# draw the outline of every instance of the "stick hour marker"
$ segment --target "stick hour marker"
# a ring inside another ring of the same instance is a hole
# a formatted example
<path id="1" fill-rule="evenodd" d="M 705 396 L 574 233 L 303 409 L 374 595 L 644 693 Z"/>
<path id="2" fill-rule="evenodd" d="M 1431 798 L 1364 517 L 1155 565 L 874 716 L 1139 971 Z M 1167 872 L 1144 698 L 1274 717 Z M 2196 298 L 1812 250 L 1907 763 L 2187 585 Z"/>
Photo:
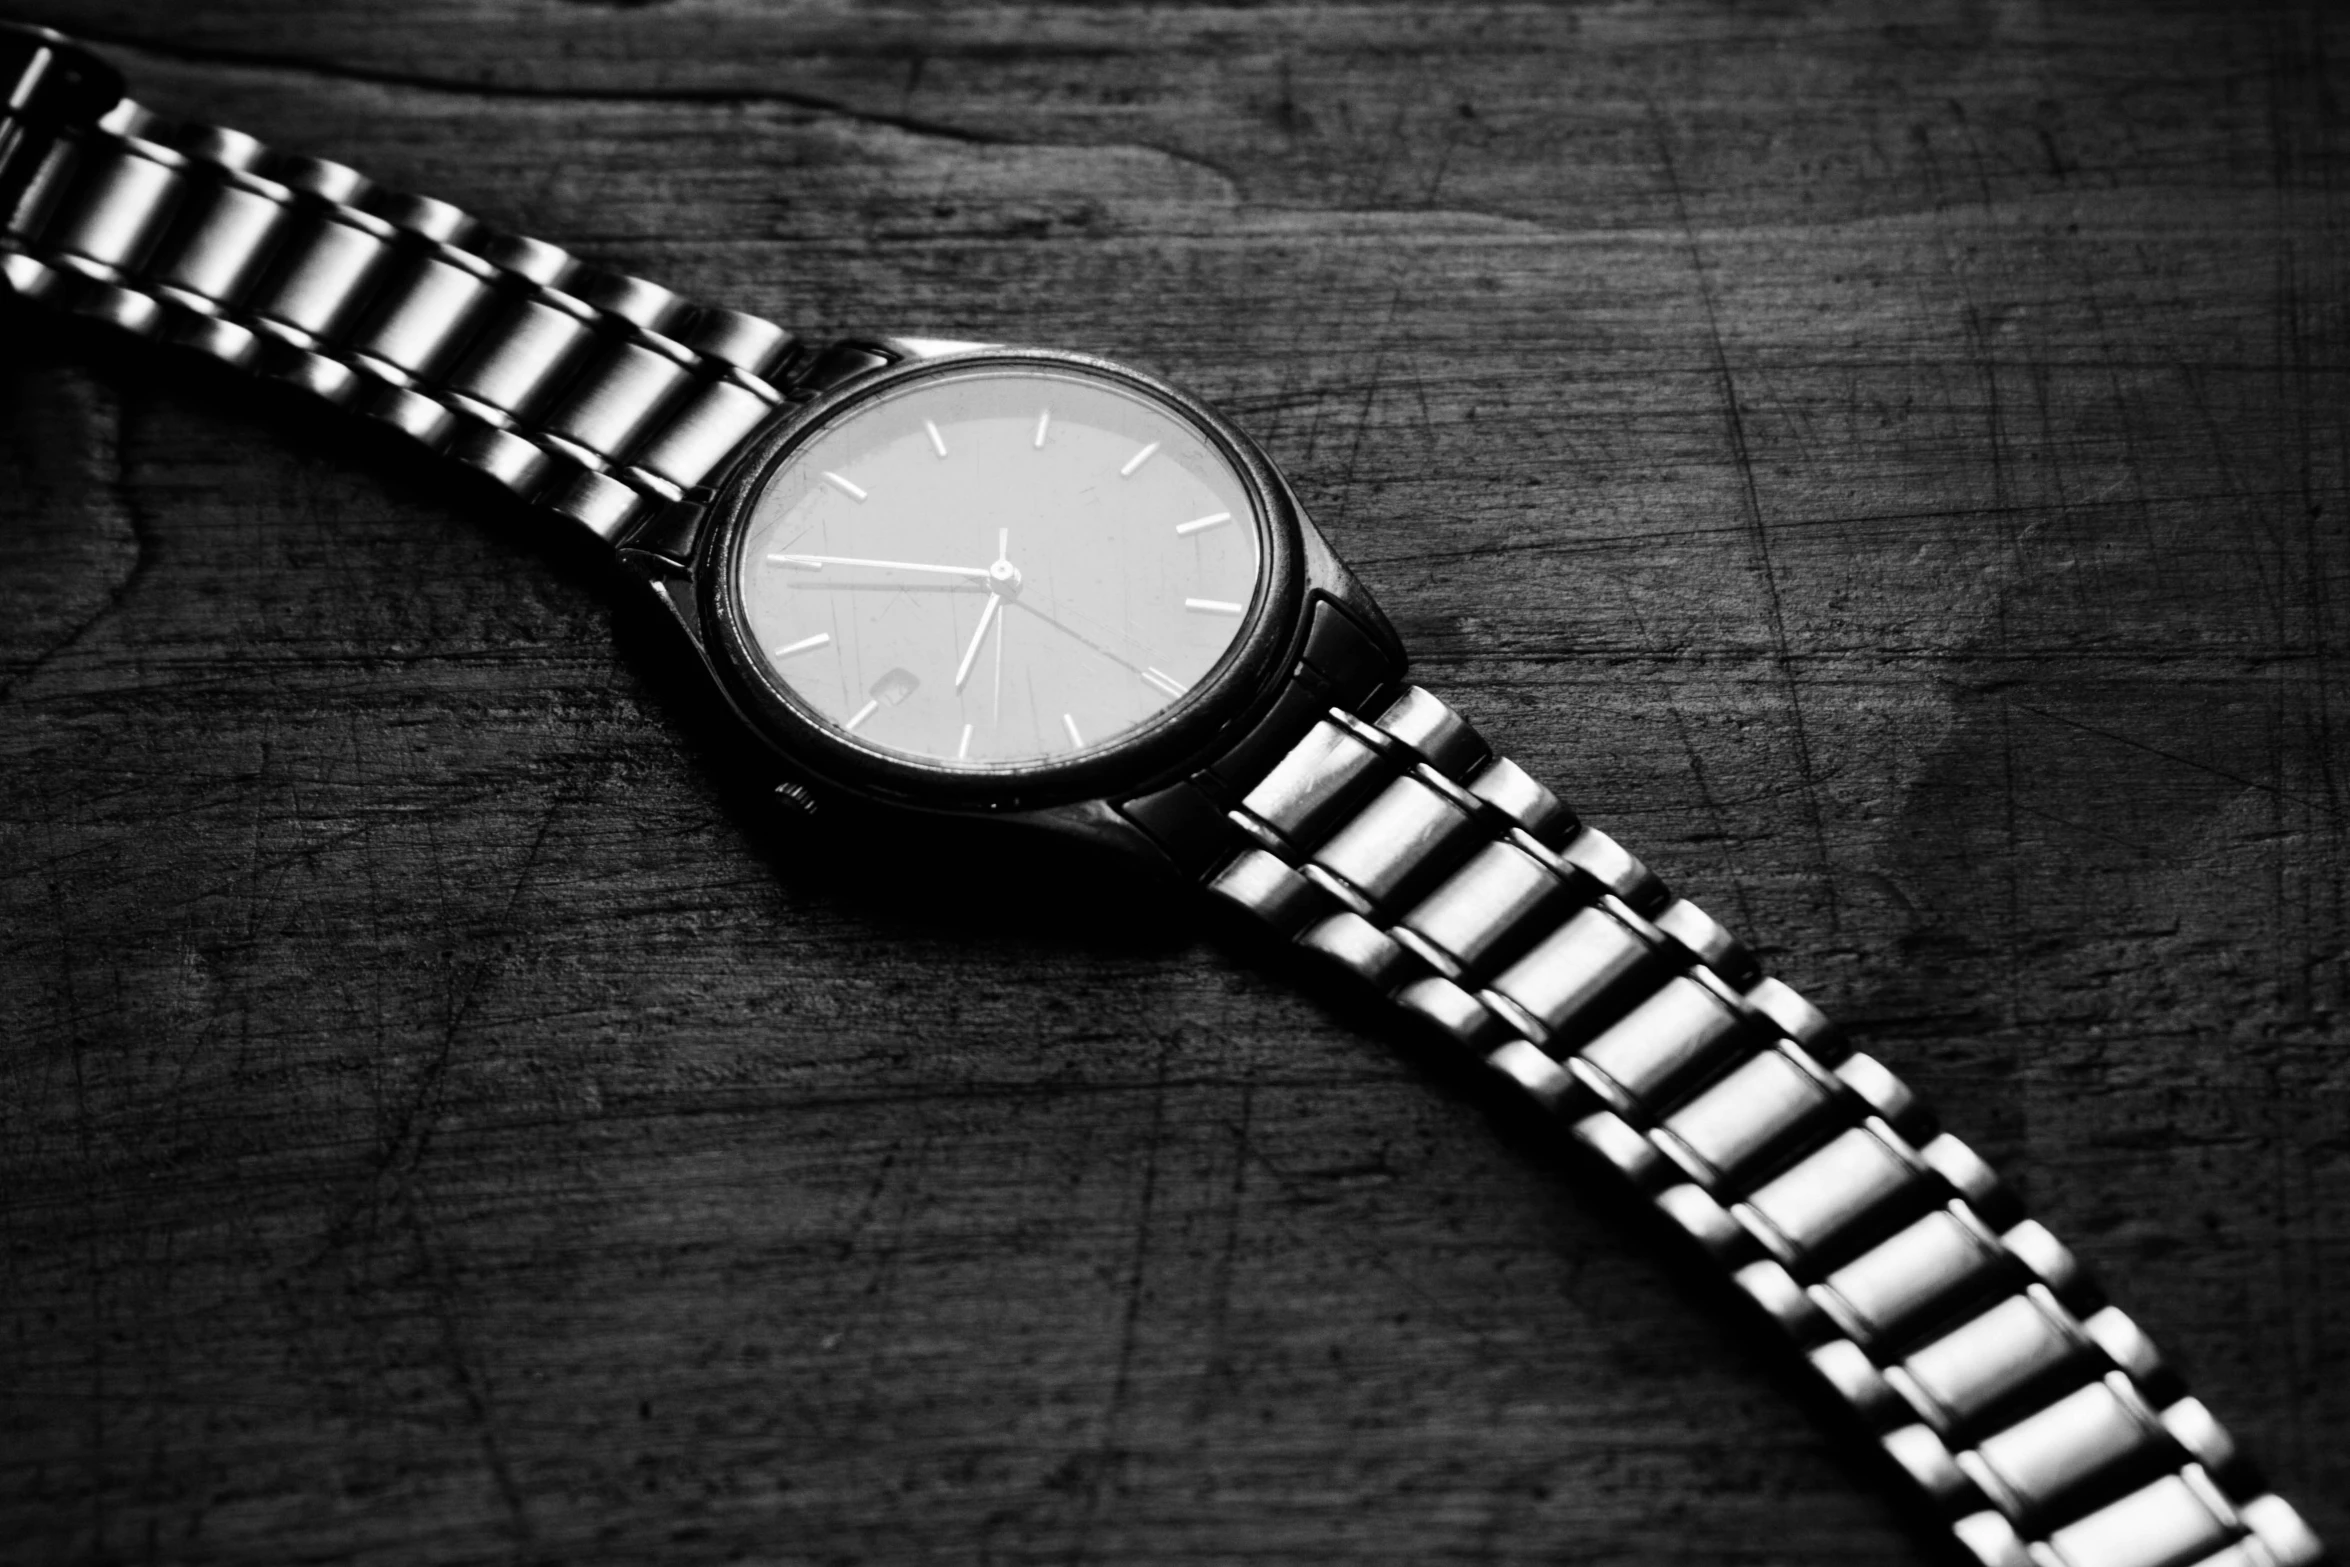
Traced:
<path id="1" fill-rule="evenodd" d="M 1049 409 L 1040 412 L 1034 435 L 1033 444 L 1036 449 L 1041 449 L 1045 442 L 1051 418 Z"/>
<path id="2" fill-rule="evenodd" d="M 828 482 L 855 500 L 862 502 L 867 499 L 868 492 L 851 480 L 836 472 L 826 471 L 823 476 Z"/>
<path id="3" fill-rule="evenodd" d="M 1180 697 L 1188 691 L 1189 687 L 1153 666 L 1143 671 L 1143 679 L 1171 697 Z"/>
<path id="4" fill-rule="evenodd" d="M 779 660 L 823 647 L 832 641 L 830 633 L 819 633 L 774 649 L 771 656 Z"/>
<path id="5" fill-rule="evenodd" d="M 943 459 L 948 455 L 948 448 L 938 427 L 934 421 L 925 420 L 925 428 L 937 456 Z"/>
<path id="6" fill-rule="evenodd" d="M 1141 448 L 1120 469 L 1120 477 L 1130 477 L 1146 463 L 1160 447 L 1161 442 L 1153 441 Z"/>
<path id="7" fill-rule="evenodd" d="M 1064 712 L 1063 719 L 1064 726 L 1073 746 L 1082 748 L 1084 743 L 1073 715 Z"/>
<path id="8" fill-rule="evenodd" d="M 1176 525 L 1174 532 L 1181 537 L 1196 534 L 1232 521 L 1232 514 L 1227 511 L 1212 514 Z"/>
<path id="9" fill-rule="evenodd" d="M 967 759 L 973 735 L 974 727 L 971 723 L 967 723 L 963 726 L 956 754 L 957 761 Z"/>
<path id="10" fill-rule="evenodd" d="M 1234 602 L 1200 598 L 1186 598 L 1183 606 L 1188 610 L 1204 613 L 1238 616 L 1244 612 L 1244 605 Z"/>
<path id="11" fill-rule="evenodd" d="M 870 700 L 846 721 L 845 728 L 853 732 L 877 710 L 880 704 L 879 699 L 875 698 Z"/>

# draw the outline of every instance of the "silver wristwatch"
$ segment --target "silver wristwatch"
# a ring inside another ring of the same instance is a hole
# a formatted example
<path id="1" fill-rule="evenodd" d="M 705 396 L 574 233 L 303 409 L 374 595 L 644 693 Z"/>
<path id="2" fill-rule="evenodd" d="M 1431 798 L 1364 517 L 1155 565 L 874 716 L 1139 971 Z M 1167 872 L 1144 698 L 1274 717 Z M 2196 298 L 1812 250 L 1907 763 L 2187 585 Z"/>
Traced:
<path id="1" fill-rule="evenodd" d="M 1631 1187 L 1787 1341 L 1943 1526 L 1961 1557 L 1995 1567 L 2305 1567 L 2326 1553 L 2136 1327 L 1974 1152 L 1740 942 L 1408 679 L 1399 640 L 1258 447 L 1216 412 L 1153 377 L 1078 353 L 898 338 L 808 346 L 767 320 L 699 304 L 324 162 L 141 109 L 106 63 L 52 32 L 0 26 L 0 276 L 23 303 L 107 324 L 303 390 L 480 473 L 604 541 L 675 619 L 780 809 L 859 824 L 909 815 L 1085 843 L 1192 886 L 1255 938 L 1313 957 L 1548 1120 L 1578 1157 Z"/>

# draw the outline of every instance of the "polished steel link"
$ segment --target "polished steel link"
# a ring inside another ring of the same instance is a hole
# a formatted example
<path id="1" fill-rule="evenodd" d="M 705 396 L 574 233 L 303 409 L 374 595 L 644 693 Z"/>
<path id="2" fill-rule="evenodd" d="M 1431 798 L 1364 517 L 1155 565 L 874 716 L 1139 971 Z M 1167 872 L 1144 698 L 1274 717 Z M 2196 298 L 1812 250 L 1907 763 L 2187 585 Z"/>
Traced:
<path id="1" fill-rule="evenodd" d="M 2208 1471 L 2222 1471 L 2239 1457 L 2233 1438 L 2200 1401 L 2191 1397 L 2181 1399 L 2161 1410 L 2158 1417 L 2173 1442 Z"/>
<path id="2" fill-rule="evenodd" d="M 112 282 L 137 262 L 168 213 L 167 200 L 177 186 L 185 158 L 149 141 L 126 137 L 113 140 L 92 139 L 68 145 L 59 158 L 57 171 L 41 181 L 36 199 L 42 228 L 61 257 Z"/>
<path id="3" fill-rule="evenodd" d="M 2086 1282 L 2085 1272 L 2071 1252 L 2037 1221 L 2027 1219 L 2002 1232 L 2002 1245 L 2061 1298 L 2071 1298 Z"/>
<path id="4" fill-rule="evenodd" d="M 1415 956 L 1387 931 L 1352 909 L 1328 916 L 1304 930 L 1295 939 L 1300 947 L 1332 962 L 1367 985 L 1382 991 L 1393 991 L 1414 973 Z"/>
<path id="5" fill-rule="evenodd" d="M 1742 989 L 1759 977 L 1759 967 L 1750 949 L 1693 902 L 1676 898 L 1653 915 L 1653 922 L 1660 933 L 1679 947 L 1696 967 L 1719 976 L 1734 988 Z"/>
<path id="6" fill-rule="evenodd" d="M 1744 1264 L 1733 1271 L 1732 1282 L 1784 1335 L 1797 1349 L 1810 1350 L 1822 1345 L 1832 1337 L 1833 1327 L 1810 1296 L 1778 1261 L 1764 1259 Z"/>
<path id="7" fill-rule="evenodd" d="M 1393 781 L 1314 852 L 1313 862 L 1354 888 L 1376 908 L 1403 899 L 1408 889 L 1432 881 L 1472 844 L 1473 816 L 1418 776 L 1408 774 Z"/>
<path id="8" fill-rule="evenodd" d="M 1948 1318 L 2006 1280 L 2011 1261 L 1996 1235 L 1964 1203 L 1951 1203 L 1922 1217 L 1827 1275 L 1815 1289 L 1815 1297 L 1850 1338 L 1869 1348 L 1902 1341 L 1933 1315 Z"/>
<path id="9" fill-rule="evenodd" d="M 1545 847 L 1555 847 L 1566 840 L 1578 826 L 1575 816 L 1549 789 L 1534 780 L 1512 761 L 1497 756 L 1491 757 L 1468 778 L 1468 789 L 1488 807 Z"/>
<path id="10" fill-rule="evenodd" d="M 1933 1432 L 1923 1425 L 1908 1425 L 1883 1434 L 1879 1440 L 1885 1454 L 1935 1510 L 1947 1516 L 1968 1513 L 1981 1506 L 1986 1500 L 1945 1443 Z"/>
<path id="11" fill-rule="evenodd" d="M 426 377 L 450 344 L 475 327 L 479 313 L 489 307 L 498 271 L 487 261 L 454 248 L 420 248 L 408 258 L 403 270 L 387 280 L 351 339 L 353 357 L 389 385 L 405 387 Z"/>
<path id="12" fill-rule="evenodd" d="M 1850 1338 L 1830 1338 L 1806 1349 L 1806 1358 L 1815 1375 L 1840 1398 L 1866 1429 L 1879 1434 L 1914 1421 L 1914 1411 L 1903 1401 L 1876 1362 Z"/>
<path id="13" fill-rule="evenodd" d="M 452 404 L 497 427 L 507 427 L 537 392 L 548 384 L 566 359 L 587 344 L 596 316 L 589 306 L 552 287 L 505 294 L 442 380 Z"/>
<path id="14" fill-rule="evenodd" d="M 1604 833 L 1586 826 L 1573 834 L 1551 856 L 1564 872 L 1577 873 L 1622 901 L 1628 907 L 1643 914 L 1661 910 L 1670 899 L 1664 884 L 1641 862 Z M 1536 854 L 1547 853 L 1546 847 L 1527 835 L 1513 834 L 1512 839 Z"/>
<path id="15" fill-rule="evenodd" d="M 1449 987 L 1464 997 L 1469 1005 L 1483 1007 L 1484 1003 L 1459 986 L 1458 981 L 1465 977 L 1462 967 L 1444 948 L 1430 941 L 1412 927 L 1399 923 L 1391 928 L 1390 935 L 1430 973 L 1431 980 Z M 1457 1005 L 1447 995 L 1447 1005 Z"/>
<path id="16" fill-rule="evenodd" d="M 1612 894 L 1580 909 L 1496 977 L 1489 988 L 1531 1022 L 1536 1043 L 1546 1043 L 1582 1024 L 1594 1031 L 1608 1008 L 1640 985 L 1660 945 L 1651 926 Z"/>
<path id="17" fill-rule="evenodd" d="M 688 305 L 672 336 L 711 365 L 727 367 L 755 379 L 785 357 L 793 342 L 784 328 L 762 317 L 707 304 Z"/>
<path id="18" fill-rule="evenodd" d="M 1974 1208 L 1995 1224 L 2011 1223 L 2021 1217 L 2019 1205 L 1992 1168 L 1971 1147 L 1953 1135 L 1944 1133 L 1930 1137 L 1917 1145 L 1918 1157 L 1953 1189 L 1966 1198 Z"/>
<path id="19" fill-rule="evenodd" d="M 126 100 L 97 123 L 56 134 L 0 229 L 0 277 L 21 296 L 186 347 L 313 394 L 397 430 L 608 537 L 701 481 L 783 401 L 772 375 L 798 355 L 783 329 L 742 313 L 693 307 L 654 283 L 584 267 L 556 247 L 495 232 L 445 203 L 379 189 L 342 164 L 275 154 L 242 134 L 163 121 Z M 1397 718 L 1413 736 L 1458 760 L 1441 728 L 1406 712 Z"/>
<path id="20" fill-rule="evenodd" d="M 1460 1049 L 1479 1058 L 1521 1036 L 1484 998 L 1470 993 L 1440 974 L 1406 983 L 1393 997 L 1404 1012 Z"/>
<path id="21" fill-rule="evenodd" d="M 1959 1454 L 1956 1461 L 1982 1492 L 1996 1499 L 2004 1513 L 2016 1518 L 2040 1513 L 2066 1491 L 2135 1457 L 2161 1450 L 2177 1453 L 2160 1420 L 2128 1379 L 2117 1372 L 2081 1387 L 1985 1439 L 1973 1450 Z"/>
<path id="22" fill-rule="evenodd" d="M 2098 1351 L 2082 1326 L 2044 1285 L 2035 1284 L 1998 1302 L 1934 1340 L 1912 1350 L 1899 1364 L 1886 1367 L 1885 1377 L 1923 1417 L 1945 1433 L 1973 1425 L 1984 1412 L 2009 1401 L 2033 1385 L 2047 1383 L 2092 1363 Z"/>
<path id="23" fill-rule="evenodd" d="M 1672 1102 L 1677 1092 L 1727 1060 L 1742 1042 L 1749 1019 L 1706 970 L 1694 969 L 1671 977 L 1577 1052 L 1575 1061 L 1607 1084 L 1602 1094 L 1614 1105 L 1632 1108 L 1644 1123 L 1653 1121 Z"/>
<path id="24" fill-rule="evenodd" d="M 1752 1240 L 1739 1223 L 1716 1199 L 1693 1183 L 1678 1183 L 1654 1195 L 1655 1206 L 1676 1226 L 1726 1271 L 1754 1258 L 1755 1249 Z"/>
<path id="25" fill-rule="evenodd" d="M 1421 760 L 1449 776 L 1461 777 L 1490 755 L 1485 743 L 1465 721 L 1438 697 L 1414 685 L 1399 693 L 1375 720 L 1376 727 L 1402 744 Z"/>
<path id="26" fill-rule="evenodd" d="M 1508 841 L 1489 842 L 1403 916 L 1398 925 L 1441 955 L 1456 979 L 1468 974 L 1480 974 L 1523 933 L 1528 932 L 1565 905 L 1571 895 L 1567 883 L 1549 866 Z"/>
<path id="27" fill-rule="evenodd" d="M 147 270 L 157 294 L 203 314 L 215 314 L 221 301 L 237 297 L 259 268 L 286 220 L 294 195 L 289 188 L 250 171 L 260 156 L 258 144 L 247 145 L 216 135 L 210 138 L 191 137 L 191 163 L 206 177 L 190 180 L 156 257 Z"/>
<path id="28" fill-rule="evenodd" d="M 1799 1044 L 1822 1061 L 1843 1063 L 1855 1058 L 1840 1030 L 1814 1005 L 1775 977 L 1765 976 L 1747 985 L 1744 994 L 1745 1003 L 1771 1021 L 1786 1039 Z M 1891 1123 L 1900 1126 L 1901 1119 L 1878 1106 L 1878 1111 Z"/>
<path id="29" fill-rule="evenodd" d="M 1696 1178 L 1711 1187 L 1723 1187 L 1827 1125 L 1837 1106 L 1840 1082 L 1793 1041 L 1781 1040 L 1753 1054 L 1665 1118 L 1656 1134 L 1662 1147 Z"/>
<path id="30" fill-rule="evenodd" d="M 2128 1372 L 2141 1383 L 2148 1383 L 2165 1374 L 2167 1369 L 2160 1354 L 2139 1326 L 2116 1307 L 2107 1306 L 2083 1318 L 2080 1329 L 2114 1365 Z"/>
<path id="31" fill-rule="evenodd" d="M 2237 1510 L 2241 1522 L 2250 1532 L 2250 1538 L 2228 1549 L 2226 1564 L 2218 1557 L 2208 1559 L 2196 1567 L 2227 1567 L 2227 1563 L 2272 1567 L 2314 1567 L 2326 1558 L 2325 1548 L 2314 1532 L 2290 1505 L 2274 1495 L 2261 1495 L 2240 1503 Z"/>
<path id="32" fill-rule="evenodd" d="M 1902 1137 L 1873 1117 L 1840 1134 L 1780 1174 L 1764 1182 L 1732 1209 L 1773 1255 L 1801 1274 L 1839 1238 L 1882 1219 L 1928 1189 L 1928 1171 Z"/>
<path id="33" fill-rule="evenodd" d="M 1941 1130 L 1910 1088 L 1783 982 L 1761 975 L 1750 949 L 1480 740 L 1458 714 L 1415 686 L 1357 713 L 1335 708 L 1245 791 L 1231 817 L 1253 843 L 1207 876 L 1209 892 L 1393 1002 L 1558 1120 L 1568 1142 L 1636 1190 L 1784 1334 L 1979 1562 L 2004 1567 L 2304 1567 L 2324 1552 L 2289 1505 L 2259 1491 L 2223 1427 L 2176 1383 L 2134 1323 L 2096 1298 L 2080 1266 L 1966 1143 Z"/>
<path id="34" fill-rule="evenodd" d="M 1631 1187 L 1654 1199 L 1674 1184 L 1672 1169 L 1658 1156 L 1654 1146 L 1626 1121 L 1611 1111 L 1597 1111 L 1574 1121 L 1568 1128 L 1570 1137 L 1614 1169 Z"/>
<path id="35" fill-rule="evenodd" d="M 2082 1517 L 2050 1530 L 2044 1550 L 2034 1554 L 2054 1567 L 2182 1567 L 2228 1546 L 2244 1526 L 2233 1504 L 2199 1466 L 2189 1465 Z"/>
<path id="36" fill-rule="evenodd" d="M 1263 849 L 1244 849 L 1209 879 L 1208 890 L 1252 916 L 1283 939 L 1290 938 L 1330 909 L 1329 896 L 1287 863 Z"/>
<path id="37" fill-rule="evenodd" d="M 548 436 L 607 465 L 616 459 L 690 373 L 691 358 L 682 347 L 657 338 L 619 339 L 609 344 L 598 360 L 576 379 L 539 422 Z"/>
<path id="38" fill-rule="evenodd" d="M 625 477 L 657 493 L 681 492 L 701 482 L 775 407 L 780 394 L 756 373 L 730 364 L 726 373 L 715 373 L 710 367 L 720 362 L 711 358 L 669 407 L 663 408 L 623 457 Z M 779 335 L 771 357 L 786 362 L 794 344 Z"/>
<path id="39" fill-rule="evenodd" d="M 1931 1135 L 1933 1122 L 1920 1101 L 1905 1083 L 1872 1057 L 1856 1051 L 1834 1065 L 1836 1076 L 1879 1118 L 1915 1141 Z"/>
<path id="40" fill-rule="evenodd" d="M 279 229 L 274 251 L 255 285 L 245 291 L 240 306 L 259 327 L 305 350 L 318 351 L 328 345 L 359 307 L 378 271 L 390 257 L 397 231 L 382 220 L 352 208 L 302 203 Z"/>

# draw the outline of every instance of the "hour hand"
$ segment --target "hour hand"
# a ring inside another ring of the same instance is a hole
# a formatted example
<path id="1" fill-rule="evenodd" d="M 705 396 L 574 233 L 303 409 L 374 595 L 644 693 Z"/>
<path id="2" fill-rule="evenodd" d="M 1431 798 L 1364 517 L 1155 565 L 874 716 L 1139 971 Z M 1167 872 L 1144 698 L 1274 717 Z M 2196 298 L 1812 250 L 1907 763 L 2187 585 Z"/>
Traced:
<path id="1" fill-rule="evenodd" d="M 768 563 L 807 570 L 820 570 L 829 566 L 848 566 L 984 579 L 991 575 L 989 567 L 969 567 L 816 554 L 790 553 L 772 553 L 765 556 Z"/>
<path id="2" fill-rule="evenodd" d="M 983 641 L 1002 604 L 1001 596 L 991 593 L 979 619 L 977 627 L 963 654 L 954 676 L 953 687 L 959 693 L 965 684 Z"/>

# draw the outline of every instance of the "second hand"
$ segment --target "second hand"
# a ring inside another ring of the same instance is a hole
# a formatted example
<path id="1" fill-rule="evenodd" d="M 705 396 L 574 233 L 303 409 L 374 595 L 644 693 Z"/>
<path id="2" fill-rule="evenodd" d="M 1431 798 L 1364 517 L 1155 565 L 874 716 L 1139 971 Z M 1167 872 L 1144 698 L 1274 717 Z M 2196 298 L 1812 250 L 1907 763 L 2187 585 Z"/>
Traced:
<path id="1" fill-rule="evenodd" d="M 999 625 L 994 648 L 991 705 L 991 728 L 1000 730 L 1003 656 L 1005 632 Z M 999 548 L 997 566 L 1008 567 L 1008 527 L 999 530 Z"/>

